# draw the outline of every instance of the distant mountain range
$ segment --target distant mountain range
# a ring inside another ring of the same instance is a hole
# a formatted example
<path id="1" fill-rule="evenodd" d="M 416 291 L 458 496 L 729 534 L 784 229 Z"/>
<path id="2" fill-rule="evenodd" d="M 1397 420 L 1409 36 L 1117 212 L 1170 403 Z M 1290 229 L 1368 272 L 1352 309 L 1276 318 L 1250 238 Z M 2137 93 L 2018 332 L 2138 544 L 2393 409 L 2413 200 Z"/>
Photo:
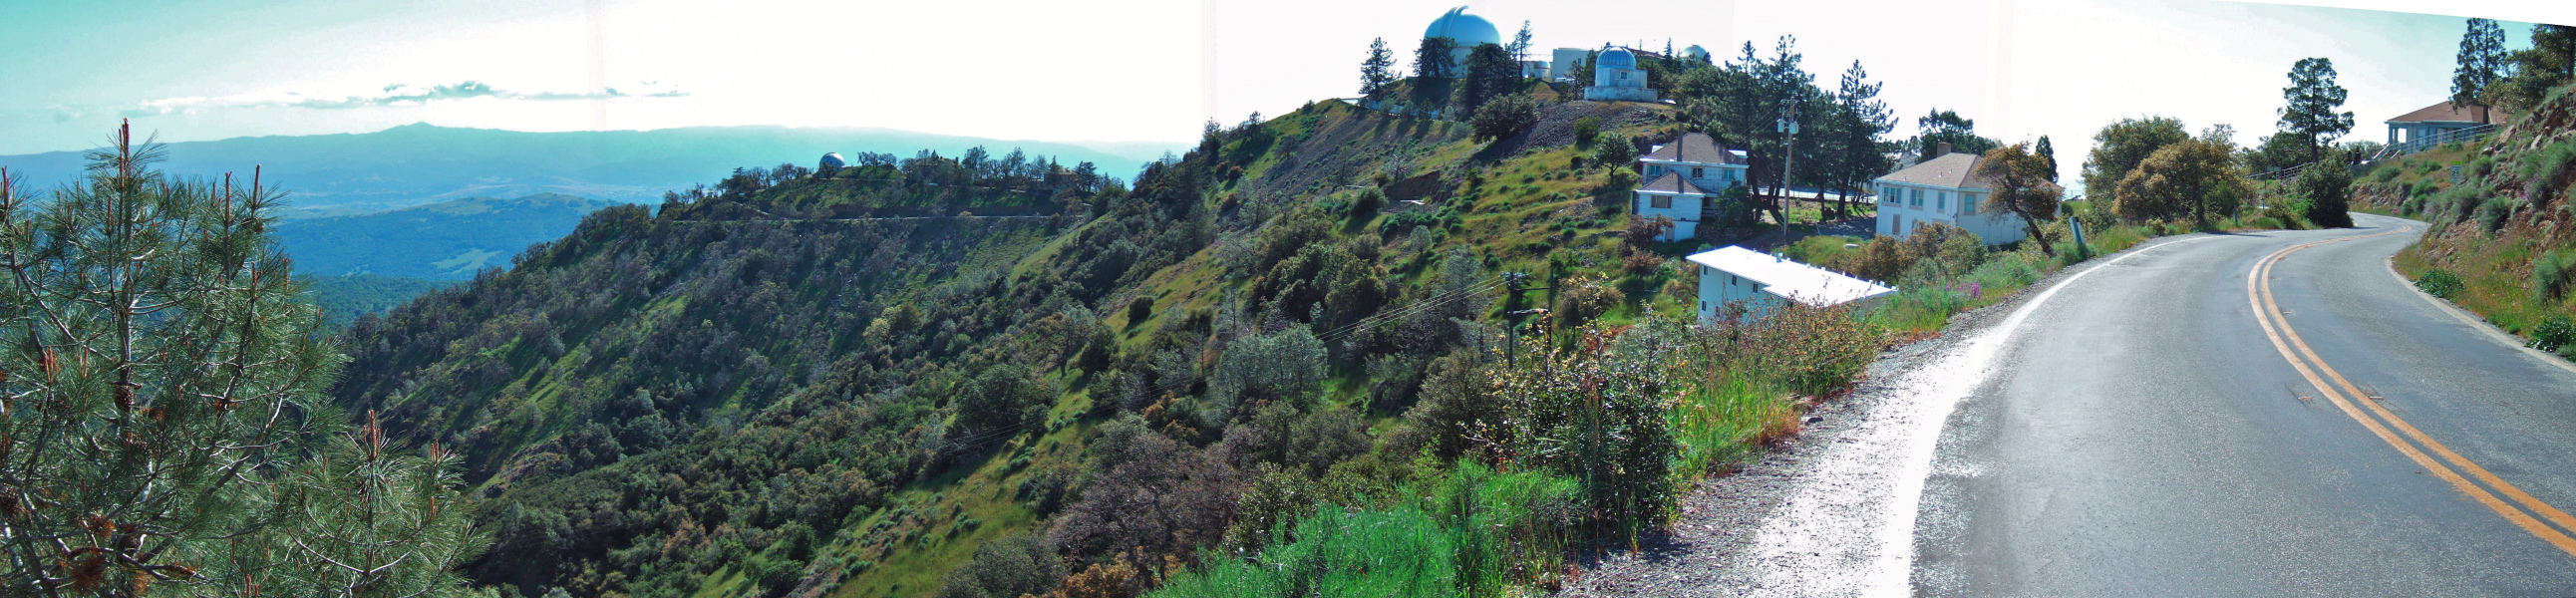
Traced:
<path id="1" fill-rule="evenodd" d="M 882 152 L 907 157 L 924 148 L 952 156 L 978 144 L 999 155 L 1016 148 L 1069 165 L 1094 161 L 1104 172 L 1123 177 L 1167 151 L 1186 149 L 1184 144 L 1126 143 L 1080 144 L 986 139 L 873 128 L 699 127 L 644 131 L 524 132 L 412 124 L 370 133 L 239 138 L 169 144 L 162 171 L 176 176 L 248 176 L 254 164 L 265 166 L 265 181 L 290 192 L 288 218 L 373 212 L 470 197 L 514 197 L 545 193 L 567 194 L 618 202 L 651 203 L 665 191 L 718 180 L 737 167 L 772 167 L 785 162 L 811 168 L 825 152 Z M 82 151 L 0 156 L 0 163 L 35 189 L 46 189 L 72 180 L 83 171 Z"/>
<path id="2" fill-rule="evenodd" d="M 531 244 L 557 239 L 568 233 L 590 212 L 615 204 L 581 197 L 548 193 L 509 199 L 472 197 L 377 213 L 309 218 L 282 222 L 272 233 L 303 276 L 331 276 L 362 274 L 424 280 L 466 280 L 485 267 L 506 267 L 512 258 Z"/>

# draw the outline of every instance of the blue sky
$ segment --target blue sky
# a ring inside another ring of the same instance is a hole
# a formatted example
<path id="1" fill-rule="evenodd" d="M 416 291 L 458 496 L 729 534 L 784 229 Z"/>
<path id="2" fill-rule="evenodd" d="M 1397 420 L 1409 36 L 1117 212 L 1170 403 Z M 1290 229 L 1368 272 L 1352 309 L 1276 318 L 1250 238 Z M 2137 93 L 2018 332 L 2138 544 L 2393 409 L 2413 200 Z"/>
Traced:
<path id="1" fill-rule="evenodd" d="M 0 23 L 0 58 L 11 66 L 0 99 L 0 154 L 86 148 L 124 116 L 168 140 L 371 131 L 412 122 L 522 130 L 645 129 L 703 125 L 877 126 L 948 134 L 1059 141 L 1184 141 L 1209 117 L 1231 124 L 1252 111 L 1278 115 L 1308 100 L 1353 94 L 1356 65 L 1371 37 L 1384 37 L 1404 55 L 1425 25 L 1457 0 L 1311 0 L 1294 4 L 1168 0 L 1086 4 L 1009 0 L 963 3 L 783 0 L 550 0 L 403 2 L 190 0 L 41 3 L 0 0 L 13 5 Z M 1824 84 L 1856 59 L 1887 86 L 1885 97 L 1906 121 L 1933 108 L 1951 108 L 1978 120 L 1981 132 L 2011 141 L 2051 135 L 2063 157 L 2080 156 L 2091 133 L 2115 118 L 2151 114 L 2176 116 L 2194 127 L 2230 123 L 2247 143 L 2270 131 L 2287 67 L 2306 55 L 2333 58 L 2359 118 L 2356 138 L 2380 138 L 2380 120 L 2442 98 L 2462 24 L 2461 16 L 2195 0 L 1886 2 L 1882 1 L 1573 3 L 1541 0 L 1497 0 L 1469 6 L 1509 31 L 1530 20 L 1540 48 L 1626 43 L 1700 45 L 1726 56 L 1748 40 L 1767 53 L 1778 35 L 1794 34 Z M 2463 0 L 2440 8 L 2515 21 L 2576 22 L 2576 4 Z M 2330 4 L 2368 8 L 2421 8 L 2422 4 L 2353 0 Z M 2507 23 L 2513 46 L 2524 44 L 2528 25 Z"/>

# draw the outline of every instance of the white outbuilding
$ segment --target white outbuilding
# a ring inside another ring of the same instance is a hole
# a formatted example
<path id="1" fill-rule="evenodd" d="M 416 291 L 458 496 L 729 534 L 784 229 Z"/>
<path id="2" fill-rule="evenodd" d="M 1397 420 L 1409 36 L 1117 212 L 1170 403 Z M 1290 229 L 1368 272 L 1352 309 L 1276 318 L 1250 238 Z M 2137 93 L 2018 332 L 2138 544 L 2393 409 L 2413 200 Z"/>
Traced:
<path id="1" fill-rule="evenodd" d="M 1625 48 L 1613 48 L 1600 52 L 1594 64 L 1594 83 L 1584 90 L 1584 99 L 1595 101 L 1626 101 L 1653 102 L 1659 99 L 1658 93 L 1648 86 L 1647 72 L 1638 67 L 1635 53 Z"/>
<path id="2" fill-rule="evenodd" d="M 1699 268 L 1698 314 L 1701 322 L 1715 322 L 1730 304 L 1740 305 L 1746 317 L 1758 317 L 1792 301 L 1811 307 L 1824 307 L 1874 299 L 1895 293 L 1892 288 L 1777 256 L 1757 252 L 1737 246 L 1730 246 L 1687 256 L 1687 260 Z"/>

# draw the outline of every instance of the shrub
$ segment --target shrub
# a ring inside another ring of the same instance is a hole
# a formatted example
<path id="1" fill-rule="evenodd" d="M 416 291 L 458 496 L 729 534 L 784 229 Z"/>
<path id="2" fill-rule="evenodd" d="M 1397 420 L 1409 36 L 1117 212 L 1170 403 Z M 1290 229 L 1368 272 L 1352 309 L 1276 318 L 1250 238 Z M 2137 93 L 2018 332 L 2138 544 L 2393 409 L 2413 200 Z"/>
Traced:
<path id="1" fill-rule="evenodd" d="M 1470 122 L 1477 140 L 1498 140 L 1520 133 L 1538 121 L 1538 107 L 1535 101 L 1525 94 L 1510 94 L 1488 102 L 1477 110 Z"/>
<path id="2" fill-rule="evenodd" d="M 1606 282 L 1587 276 L 1580 275 L 1562 282 L 1554 308 L 1555 314 L 1566 328 L 1578 327 L 1599 317 L 1622 305 L 1627 299 L 1624 292 Z"/>
<path id="3" fill-rule="evenodd" d="M 950 571 L 936 596 L 940 598 L 1010 598 L 1030 594 L 1046 594 L 1065 574 L 1061 559 L 1038 538 L 1025 534 L 1013 534 L 988 541 L 977 547 L 972 560 Z"/>
<path id="4" fill-rule="evenodd" d="M 2295 181 L 2296 193 L 2306 202 L 2305 219 L 2323 228 L 2348 228 L 2353 225 L 2348 210 L 2352 179 L 2348 170 L 2338 167 L 2321 166 L 2304 169 Z M 2294 220 L 2282 219 L 2283 228 L 2296 228 Z"/>
<path id="5" fill-rule="evenodd" d="M 2464 282 L 2456 275 L 2441 269 L 2429 269 L 2413 281 L 2416 287 L 2426 293 L 2444 299 L 2451 299 L 2464 289 Z"/>
<path id="6" fill-rule="evenodd" d="M 1492 387 L 1505 401 L 1490 434 L 1491 450 L 1527 470 L 1549 471 L 1580 480 L 1587 511 L 1598 529 L 1634 534 L 1640 526 L 1659 525 L 1671 513 L 1676 491 L 1669 473 L 1679 449 L 1665 415 L 1675 392 L 1661 362 L 1647 351 L 1607 351 L 1611 335 L 1587 327 L 1571 349 L 1557 349 L 1544 334 L 1524 338 L 1517 367 L 1497 370 Z"/>
<path id="7" fill-rule="evenodd" d="M 2489 232 L 2499 231 L 2517 206 L 2517 202 L 2507 197 L 2490 197 L 2479 203 L 2474 214 L 2480 225 Z"/>
<path id="8" fill-rule="evenodd" d="M 1135 298 L 1126 307 L 1128 323 L 1131 327 L 1142 323 L 1151 317 L 1154 299 L 1149 296 Z"/>
<path id="9" fill-rule="evenodd" d="M 1575 142 L 1576 146 L 1588 146 L 1597 138 L 1600 128 L 1600 118 L 1591 116 L 1586 116 L 1577 120 L 1574 128 Z"/>
<path id="10" fill-rule="evenodd" d="M 2576 346 L 2576 323 L 2562 315 L 2552 315 L 2533 329 L 2530 340 L 2526 345 L 2532 348 L 2555 353 L 2571 346 Z"/>
<path id="11" fill-rule="evenodd" d="M 2564 250 L 2546 252 L 2534 261 L 2532 267 L 2533 289 L 2536 297 L 2543 301 L 2555 300 L 2563 294 L 2571 270 L 2576 270 L 2576 255 Z"/>
<path id="12" fill-rule="evenodd" d="M 1212 412 L 1206 422 L 1219 426 L 1230 419 L 1234 408 L 1243 404 L 1277 401 L 1303 408 L 1309 406 L 1322 391 L 1321 383 L 1326 376 L 1325 347 L 1306 326 L 1292 326 L 1287 331 L 1239 338 L 1227 348 L 1211 378 L 1210 399 Z"/>

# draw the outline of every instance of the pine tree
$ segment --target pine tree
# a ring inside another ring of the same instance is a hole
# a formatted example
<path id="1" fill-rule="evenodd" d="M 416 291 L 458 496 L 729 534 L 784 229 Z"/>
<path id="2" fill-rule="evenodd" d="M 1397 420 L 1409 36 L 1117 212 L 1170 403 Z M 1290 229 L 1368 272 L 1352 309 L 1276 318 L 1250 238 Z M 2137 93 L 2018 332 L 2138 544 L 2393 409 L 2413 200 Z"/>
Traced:
<path id="1" fill-rule="evenodd" d="M 2058 182 L 2058 164 L 2054 155 L 2053 144 L 2048 136 L 2042 135 L 2036 141 L 2032 152 L 2045 162 L 2048 170 L 2048 180 L 2052 183 Z"/>
<path id="2" fill-rule="evenodd" d="M 1372 41 L 1367 59 L 1362 64 L 1362 84 L 1360 92 L 1365 98 L 1376 99 L 1395 78 L 1392 71 L 1394 60 L 1382 37 Z"/>
<path id="3" fill-rule="evenodd" d="M 1456 44 L 1448 37 L 1426 37 L 1421 42 L 1415 55 L 1414 71 L 1417 78 L 1447 78 L 1453 76 L 1455 68 L 1453 53 Z"/>
<path id="4" fill-rule="evenodd" d="M 2291 84 L 2283 89 L 2286 105 L 2280 112 L 2279 130 L 2300 134 L 2306 141 L 2306 156 L 2311 163 L 2330 142 L 2351 130 L 2355 122 L 2352 112 L 2335 112 L 2347 100 L 2348 91 L 2336 83 L 2336 72 L 2328 58 L 2306 58 L 2297 62 L 2289 74 Z"/>
<path id="5" fill-rule="evenodd" d="M 2493 19 L 2470 18 L 2459 48 L 2450 99 L 2451 105 L 2456 108 L 2472 104 L 2485 104 L 2489 88 L 2502 78 L 2510 57 L 2504 48 L 2504 33 Z"/>
<path id="6" fill-rule="evenodd" d="M 193 586 L 191 593 L 372 596 L 463 591 L 450 566 L 476 550 L 461 505 L 384 519 L 423 522 L 439 531 L 355 546 L 318 532 L 330 523 L 374 517 L 394 501 L 453 500 L 452 486 L 389 469 L 376 495 L 354 495 L 346 485 L 318 489 L 298 474 L 341 426 L 341 415 L 321 399 L 343 360 L 317 333 L 319 314 L 266 234 L 278 196 L 253 174 L 249 183 L 172 180 L 149 167 L 164 155 L 155 143 L 138 143 L 120 126 L 109 147 L 91 152 L 88 179 L 35 202 L 0 175 L 0 349 L 0 475 L 1 579 L 9 596 L 136 596 L 160 587 Z M 314 492 L 343 499 L 334 505 L 296 502 Z M 333 575 L 331 566 L 350 573 L 334 584 L 304 583 Z M 380 501 L 352 510 L 345 501 L 354 496 Z"/>
<path id="7" fill-rule="evenodd" d="M 1508 47 L 1515 61 L 1523 61 L 1528 60 L 1528 53 L 1531 47 L 1533 33 L 1530 21 L 1526 19 Z"/>

